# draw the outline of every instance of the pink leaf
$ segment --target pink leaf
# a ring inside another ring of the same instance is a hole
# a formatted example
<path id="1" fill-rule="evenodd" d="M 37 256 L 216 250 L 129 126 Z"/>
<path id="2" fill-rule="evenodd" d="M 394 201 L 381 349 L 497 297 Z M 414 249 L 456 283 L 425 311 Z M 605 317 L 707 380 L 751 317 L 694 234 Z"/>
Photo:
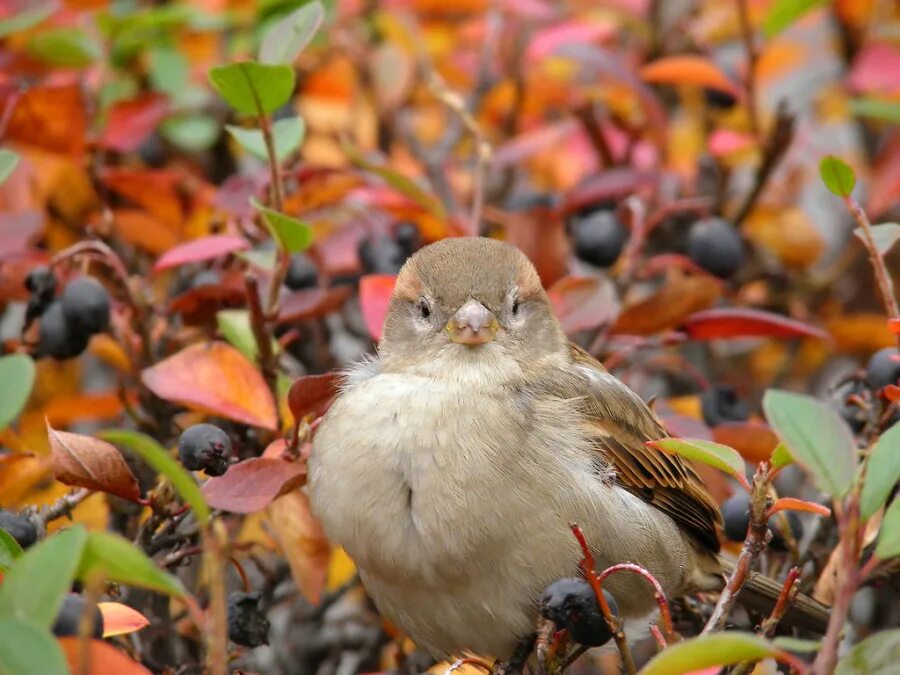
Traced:
<path id="1" fill-rule="evenodd" d="M 231 253 L 249 248 L 249 243 L 242 237 L 230 235 L 213 235 L 186 242 L 174 247 L 159 257 L 153 267 L 153 272 L 158 273 L 176 266 L 214 259 Z"/>
<path id="2" fill-rule="evenodd" d="M 295 420 L 299 421 L 307 414 L 320 412 L 336 393 L 341 380 L 340 373 L 334 371 L 324 374 L 303 376 L 294 381 L 288 393 L 288 405 Z"/>
<path id="3" fill-rule="evenodd" d="M 619 311 L 619 304 L 614 286 L 608 280 L 597 277 L 577 277 L 569 276 L 561 279 L 552 285 L 548 293 L 565 332 L 569 334 L 584 330 L 589 330 L 614 321 Z"/>
<path id="4" fill-rule="evenodd" d="M 606 23 L 579 21 L 567 21 L 536 32 L 529 44 L 526 54 L 526 59 L 532 62 L 540 60 L 552 55 L 560 46 L 582 43 L 598 42 L 611 38 L 617 31 L 617 27 L 612 23 Z"/>
<path id="5" fill-rule="evenodd" d="M 680 328 L 693 340 L 708 340 L 728 338 L 759 337 L 777 337 L 781 338 L 802 337 L 813 337 L 821 339 L 828 339 L 828 334 L 820 329 L 790 318 L 759 310 L 737 308 L 713 309 L 695 313 L 687 317 Z"/>
<path id="6" fill-rule="evenodd" d="M 728 129 L 717 129 L 710 134 L 708 141 L 708 148 L 710 153 L 716 157 L 720 157 L 752 148 L 757 144 L 756 138 L 750 134 L 735 131 Z"/>
<path id="7" fill-rule="evenodd" d="M 208 504 L 213 508 L 235 513 L 247 514 L 262 510 L 278 497 L 302 486 L 306 480 L 306 467 L 298 463 L 276 458 L 254 457 L 232 465 L 224 475 L 212 478 L 203 485 L 202 490 Z"/>
<path id="8" fill-rule="evenodd" d="M 115 103 L 109 112 L 105 129 L 98 139 L 96 144 L 108 149 L 124 153 L 135 151 L 151 133 L 155 130 L 170 111 L 170 104 L 167 97 L 153 93 L 146 93 L 134 99 Z"/>
<path id="9" fill-rule="evenodd" d="M 875 43 L 863 48 L 857 55 L 852 66 L 849 78 L 850 87 L 858 92 L 868 93 L 889 94 L 900 93 L 897 75 L 900 70 L 900 48 L 884 43 Z"/>
<path id="10" fill-rule="evenodd" d="M 360 302 L 364 320 L 372 338 L 377 341 L 381 339 L 383 325 L 391 299 L 396 276 L 392 275 L 366 275 L 361 278 L 359 288 Z"/>

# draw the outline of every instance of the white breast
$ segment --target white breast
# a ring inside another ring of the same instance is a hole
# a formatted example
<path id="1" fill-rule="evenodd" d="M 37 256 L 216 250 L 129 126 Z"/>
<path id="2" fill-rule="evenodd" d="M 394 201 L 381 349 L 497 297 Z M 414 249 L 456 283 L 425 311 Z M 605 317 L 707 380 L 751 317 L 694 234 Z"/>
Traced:
<path id="1" fill-rule="evenodd" d="M 567 525 L 579 522 L 611 561 L 622 561 L 636 532 L 660 526 L 660 518 L 640 515 L 649 507 L 605 481 L 578 431 L 579 422 L 571 402 L 552 399 L 535 406 L 509 392 L 495 395 L 442 379 L 382 374 L 356 384 L 338 398 L 316 434 L 311 460 L 309 488 L 313 507 L 330 537 L 354 558 L 367 589 L 383 613 L 402 627 L 419 645 L 438 655 L 458 654 L 465 650 L 500 657 L 508 655 L 517 639 L 533 629 L 535 602 L 542 589 L 556 578 L 575 575 L 579 552 Z M 634 517 L 630 523 L 621 522 L 626 503 Z M 660 538 L 660 532 L 647 532 L 649 538 Z M 673 531 L 663 541 L 677 539 Z"/>

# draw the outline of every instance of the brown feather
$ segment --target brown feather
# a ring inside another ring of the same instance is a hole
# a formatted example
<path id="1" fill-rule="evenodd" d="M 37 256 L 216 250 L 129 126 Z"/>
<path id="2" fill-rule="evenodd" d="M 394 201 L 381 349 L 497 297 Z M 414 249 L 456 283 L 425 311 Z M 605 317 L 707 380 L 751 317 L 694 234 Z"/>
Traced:
<path id="1" fill-rule="evenodd" d="M 667 437 L 666 429 L 641 399 L 623 384 L 609 374 L 599 362 L 577 346 L 569 345 L 573 363 L 587 372 L 589 385 L 586 404 L 590 417 L 590 427 L 595 436 L 597 449 L 604 455 L 614 470 L 618 484 L 664 512 L 704 547 L 714 552 L 720 549 L 717 528 L 721 523 L 721 515 L 718 507 L 696 471 L 679 456 L 667 454 L 646 446 L 644 442 Z"/>

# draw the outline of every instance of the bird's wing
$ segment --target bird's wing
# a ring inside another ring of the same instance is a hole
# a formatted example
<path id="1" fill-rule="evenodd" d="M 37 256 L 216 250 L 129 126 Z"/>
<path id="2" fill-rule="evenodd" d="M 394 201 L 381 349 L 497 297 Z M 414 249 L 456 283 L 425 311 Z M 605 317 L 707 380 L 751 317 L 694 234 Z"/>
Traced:
<path id="1" fill-rule="evenodd" d="M 573 366 L 583 377 L 587 389 L 572 395 L 584 397 L 590 428 L 594 433 L 597 449 L 606 456 L 616 475 L 615 480 L 621 486 L 667 514 L 706 548 L 716 552 L 720 549 L 716 526 L 722 524 L 719 508 L 695 470 L 679 456 L 667 454 L 645 445 L 646 441 L 657 440 L 668 435 L 661 423 L 639 396 L 612 375 L 595 359 L 579 347 L 570 344 Z"/>

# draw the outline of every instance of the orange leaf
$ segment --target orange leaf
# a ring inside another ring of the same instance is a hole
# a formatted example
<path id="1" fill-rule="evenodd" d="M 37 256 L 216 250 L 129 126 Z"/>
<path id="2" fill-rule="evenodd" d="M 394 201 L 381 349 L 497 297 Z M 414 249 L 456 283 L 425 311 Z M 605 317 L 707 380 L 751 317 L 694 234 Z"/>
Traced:
<path id="1" fill-rule="evenodd" d="M 277 416 L 273 395 L 257 368 L 236 349 L 222 342 L 193 344 L 142 372 L 142 382 L 155 394 L 162 399 L 250 425 L 272 430 L 277 430 Z"/>
<path id="2" fill-rule="evenodd" d="M 755 463 L 768 460 L 778 443 L 778 438 L 767 424 L 755 422 L 725 422 L 712 428 L 712 437 L 715 442 L 731 447 L 738 451 L 747 461 Z"/>
<path id="3" fill-rule="evenodd" d="M 100 176 L 101 182 L 112 190 L 125 197 L 166 223 L 179 224 L 184 220 L 182 201 L 178 191 L 185 180 L 176 171 L 163 170 L 142 170 L 116 167 L 105 169 Z"/>
<path id="4" fill-rule="evenodd" d="M 831 511 L 827 506 L 816 503 L 789 497 L 784 497 L 777 499 L 767 513 L 769 517 L 780 511 L 787 510 L 801 511 L 813 513 L 826 517 L 830 517 Z"/>
<path id="5" fill-rule="evenodd" d="M 888 323 L 888 327 L 891 333 L 895 335 L 900 335 L 900 319 L 889 319 Z"/>
<path id="6" fill-rule="evenodd" d="M 89 436 L 54 430 L 48 423 L 47 428 L 51 448 L 53 469 L 56 479 L 67 485 L 82 487 L 114 494 L 127 500 L 136 501 L 140 499 L 140 491 L 137 481 L 119 451 L 109 443 Z"/>
<path id="7" fill-rule="evenodd" d="M 135 151 L 169 113 L 170 109 L 168 98 L 157 93 L 145 93 L 132 100 L 120 101 L 112 105 L 107 116 L 106 127 L 96 143 L 102 147 L 124 153 Z"/>
<path id="8" fill-rule="evenodd" d="M 341 380 L 339 373 L 333 371 L 324 374 L 303 376 L 294 381 L 288 393 L 288 405 L 295 420 L 299 421 L 306 415 L 310 413 L 318 414 L 336 394 Z"/>
<path id="9" fill-rule="evenodd" d="M 316 604 L 319 600 L 325 583 L 330 555 L 330 545 L 319 522 L 310 511 L 308 499 L 302 491 L 294 491 L 279 498 L 269 505 L 268 512 L 271 526 L 279 542 L 282 551 L 288 561 L 294 581 L 309 601 Z"/>
<path id="10" fill-rule="evenodd" d="M 900 402 L 900 389 L 897 385 L 891 384 L 887 384 L 882 391 L 882 395 L 889 401 L 893 403 Z"/>
<path id="11" fill-rule="evenodd" d="M 278 458 L 262 457 L 253 457 L 232 465 L 224 475 L 212 478 L 203 485 L 202 490 L 208 504 L 213 508 L 234 513 L 247 514 L 262 510 L 277 498 L 302 486 L 306 481 L 306 466 L 299 463 Z"/>
<path id="12" fill-rule="evenodd" d="M 122 240 L 135 245 L 153 254 L 161 254 L 168 250 L 178 243 L 178 238 L 174 231 L 162 221 L 142 210 L 121 208 L 113 210 L 113 222 L 115 231 Z"/>
<path id="13" fill-rule="evenodd" d="M 675 274 L 656 293 L 624 309 L 618 318 L 612 332 L 618 334 L 651 335 L 677 326 L 686 316 L 708 308 L 720 297 L 722 290 L 719 282 L 705 275 L 689 276 Z"/>
<path id="14" fill-rule="evenodd" d="M 558 281 L 548 290 L 548 294 L 563 328 L 567 334 L 592 329 L 615 320 L 619 310 L 617 294 L 613 285 L 608 279 L 597 277 L 583 277 L 567 276 Z"/>
<path id="15" fill-rule="evenodd" d="M 707 58 L 691 55 L 679 55 L 660 58 L 643 66 L 640 70 L 641 77 L 648 82 L 662 84 L 686 84 L 712 88 L 728 92 L 735 96 L 739 96 L 739 90 L 723 72 Z"/>
<path id="16" fill-rule="evenodd" d="M 87 121 L 80 84 L 74 83 L 62 86 L 38 86 L 27 89 L 19 98 L 14 107 L 7 129 L 7 138 L 30 144 L 48 150 L 75 154 L 79 154 L 84 150 Z M 8 96 L 2 107 L 10 104 Z"/>
<path id="17" fill-rule="evenodd" d="M 115 602 L 99 602 L 98 606 L 103 618 L 103 638 L 135 632 L 150 624 L 149 620 L 142 614 L 136 610 L 124 604 Z"/>
<path id="18" fill-rule="evenodd" d="M 86 675 L 151 675 L 151 671 L 133 660 L 112 645 L 101 640 L 93 639 L 86 642 L 89 650 L 89 667 L 85 670 L 81 670 L 81 640 L 76 637 L 66 637 L 58 639 L 68 662 L 71 672 Z"/>

